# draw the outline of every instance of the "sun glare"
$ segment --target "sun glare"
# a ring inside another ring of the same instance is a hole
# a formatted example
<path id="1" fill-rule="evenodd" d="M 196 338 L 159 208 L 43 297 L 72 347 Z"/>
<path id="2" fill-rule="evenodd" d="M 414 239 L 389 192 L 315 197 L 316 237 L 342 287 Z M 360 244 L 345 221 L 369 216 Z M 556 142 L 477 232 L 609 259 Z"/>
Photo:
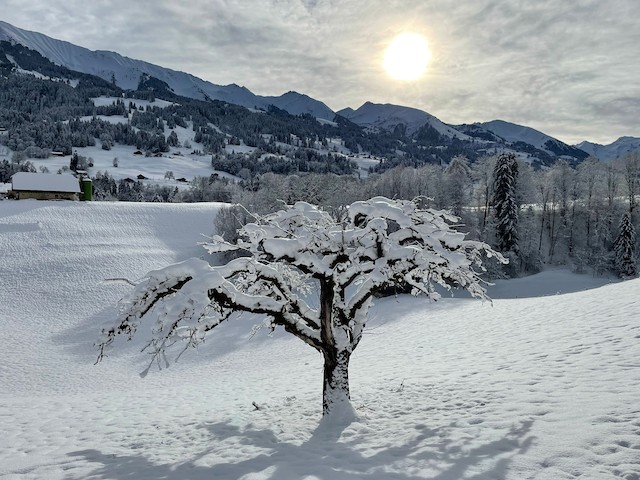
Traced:
<path id="1" fill-rule="evenodd" d="M 410 81 L 419 79 L 424 73 L 431 57 L 431 53 L 429 49 L 427 41 L 424 36 L 413 33 L 404 33 L 397 36 L 386 49 L 384 57 L 384 67 L 389 76 L 397 80 Z"/>

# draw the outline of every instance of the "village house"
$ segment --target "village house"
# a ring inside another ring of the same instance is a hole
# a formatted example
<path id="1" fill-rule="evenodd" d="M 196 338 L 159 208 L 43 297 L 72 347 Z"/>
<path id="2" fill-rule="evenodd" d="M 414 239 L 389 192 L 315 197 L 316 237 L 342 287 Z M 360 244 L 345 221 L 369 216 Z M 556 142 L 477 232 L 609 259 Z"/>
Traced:
<path id="1" fill-rule="evenodd" d="M 13 175 L 9 196 L 16 199 L 27 199 L 50 200 L 62 199 L 69 200 L 79 200 L 79 196 L 81 192 L 79 180 L 74 176 L 66 174 L 50 174 L 40 173 L 20 172 Z"/>

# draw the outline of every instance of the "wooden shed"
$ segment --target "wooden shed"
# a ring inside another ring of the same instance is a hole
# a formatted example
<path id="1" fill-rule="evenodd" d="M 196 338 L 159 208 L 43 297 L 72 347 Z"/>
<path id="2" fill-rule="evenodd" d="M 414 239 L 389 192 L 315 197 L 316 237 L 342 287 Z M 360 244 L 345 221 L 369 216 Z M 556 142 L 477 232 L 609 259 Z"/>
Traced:
<path id="1" fill-rule="evenodd" d="M 12 175 L 11 197 L 18 199 L 27 199 L 50 200 L 62 199 L 67 200 L 78 200 L 81 192 L 79 181 L 76 177 L 66 174 L 52 174 L 38 173 L 20 172 Z"/>

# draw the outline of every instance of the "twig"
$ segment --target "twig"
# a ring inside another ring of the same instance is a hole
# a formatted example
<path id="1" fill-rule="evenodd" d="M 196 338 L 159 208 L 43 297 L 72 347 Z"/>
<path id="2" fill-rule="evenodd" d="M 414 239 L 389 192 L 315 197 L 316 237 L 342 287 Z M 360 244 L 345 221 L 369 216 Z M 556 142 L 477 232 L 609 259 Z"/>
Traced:
<path id="1" fill-rule="evenodd" d="M 137 284 L 130 280 L 126 278 L 122 278 L 118 277 L 119 278 L 108 278 L 103 280 L 103 282 L 121 282 L 126 283 L 132 286 L 136 286 Z"/>

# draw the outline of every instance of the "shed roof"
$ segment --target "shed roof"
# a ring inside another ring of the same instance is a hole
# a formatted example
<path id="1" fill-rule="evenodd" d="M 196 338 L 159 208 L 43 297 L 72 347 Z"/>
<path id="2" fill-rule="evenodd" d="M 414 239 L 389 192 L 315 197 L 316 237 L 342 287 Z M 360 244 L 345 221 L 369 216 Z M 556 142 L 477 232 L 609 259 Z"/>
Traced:
<path id="1" fill-rule="evenodd" d="M 74 176 L 66 174 L 51 174 L 41 173 L 19 172 L 12 176 L 12 190 L 17 191 L 39 191 L 54 192 L 77 193 L 81 192 L 78 180 Z"/>

